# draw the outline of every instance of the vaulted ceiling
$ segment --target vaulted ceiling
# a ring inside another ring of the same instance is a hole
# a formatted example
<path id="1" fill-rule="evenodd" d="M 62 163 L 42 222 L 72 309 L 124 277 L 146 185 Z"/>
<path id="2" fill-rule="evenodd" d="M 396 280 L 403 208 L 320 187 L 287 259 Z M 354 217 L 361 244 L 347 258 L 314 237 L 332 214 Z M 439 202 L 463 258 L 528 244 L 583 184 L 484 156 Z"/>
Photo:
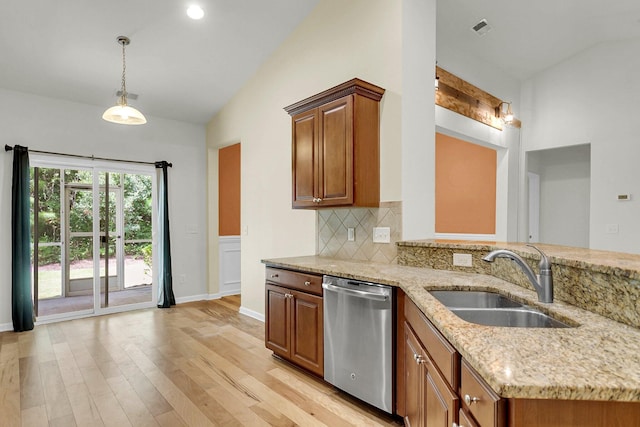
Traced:
<path id="1" fill-rule="evenodd" d="M 0 4 L 0 87 L 7 89 L 106 107 L 115 104 L 121 73 L 121 49 L 115 39 L 120 35 L 131 37 L 131 45 L 127 47 L 127 89 L 140 97 L 131 103 L 149 115 L 201 124 L 206 123 L 256 71 L 261 64 L 312 10 L 319 0 L 197 0 L 205 11 L 204 19 L 192 21 L 184 14 L 190 2 L 182 0 L 112 0 L 103 2 L 80 0 L 3 0 Z M 491 63 L 518 79 L 525 79 L 540 71 L 601 41 L 640 37 L 640 3 L 636 0 L 544 0 L 532 1 L 496 0 L 437 0 L 437 32 L 439 49 L 454 49 L 462 54 L 475 56 Z M 493 29 L 483 37 L 477 36 L 470 28 L 484 17 Z"/>

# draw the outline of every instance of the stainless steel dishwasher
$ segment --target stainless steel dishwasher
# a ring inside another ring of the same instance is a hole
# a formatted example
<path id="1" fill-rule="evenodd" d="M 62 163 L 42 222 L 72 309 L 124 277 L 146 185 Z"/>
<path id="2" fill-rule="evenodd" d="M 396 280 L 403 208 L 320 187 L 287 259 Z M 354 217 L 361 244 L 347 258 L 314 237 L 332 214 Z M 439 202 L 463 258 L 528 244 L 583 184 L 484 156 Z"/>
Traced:
<path id="1" fill-rule="evenodd" d="M 392 414 L 393 358 L 393 289 L 389 286 L 324 275 L 323 279 L 324 299 L 324 379 L 338 388 L 362 400 L 387 412 Z"/>

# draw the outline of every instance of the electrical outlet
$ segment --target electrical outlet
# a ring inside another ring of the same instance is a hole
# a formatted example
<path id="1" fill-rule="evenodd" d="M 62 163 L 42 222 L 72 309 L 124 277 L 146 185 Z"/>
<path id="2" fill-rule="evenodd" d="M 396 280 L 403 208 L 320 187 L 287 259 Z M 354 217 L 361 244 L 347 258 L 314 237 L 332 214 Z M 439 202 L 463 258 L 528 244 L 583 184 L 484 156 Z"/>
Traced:
<path id="1" fill-rule="evenodd" d="M 472 255 L 470 254 L 464 254 L 454 253 L 453 256 L 453 265 L 455 266 L 472 267 Z"/>
<path id="2" fill-rule="evenodd" d="M 618 224 L 606 224 L 606 233 L 609 234 L 618 234 L 619 230 L 619 228 Z"/>
<path id="3" fill-rule="evenodd" d="M 181 274 L 180 276 L 179 274 L 179 283 L 181 284 L 185 284 L 186 282 L 186 276 L 185 274 Z"/>
<path id="4" fill-rule="evenodd" d="M 348 232 L 347 240 L 350 241 L 355 241 L 355 228 L 351 227 L 347 228 Z"/>
<path id="5" fill-rule="evenodd" d="M 374 227 L 373 230 L 373 242 L 376 243 L 390 243 L 390 227 Z"/>

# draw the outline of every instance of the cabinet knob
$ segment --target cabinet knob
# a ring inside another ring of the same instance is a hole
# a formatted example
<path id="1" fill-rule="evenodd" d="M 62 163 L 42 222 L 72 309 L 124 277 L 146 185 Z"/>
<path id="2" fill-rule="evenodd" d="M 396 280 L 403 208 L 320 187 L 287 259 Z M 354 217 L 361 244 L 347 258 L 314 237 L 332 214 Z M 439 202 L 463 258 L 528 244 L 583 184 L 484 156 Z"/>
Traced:
<path id="1" fill-rule="evenodd" d="M 479 401 L 480 399 L 476 397 L 471 397 L 470 395 L 466 394 L 465 394 L 464 398 L 465 402 L 467 405 L 471 405 L 471 404 Z"/>
<path id="2" fill-rule="evenodd" d="M 306 286 L 310 286 L 311 284 L 311 282 L 309 281 L 305 281 L 304 284 Z"/>
<path id="3" fill-rule="evenodd" d="M 271 274 L 270 277 L 272 278 L 276 278 L 280 276 L 277 274 Z"/>

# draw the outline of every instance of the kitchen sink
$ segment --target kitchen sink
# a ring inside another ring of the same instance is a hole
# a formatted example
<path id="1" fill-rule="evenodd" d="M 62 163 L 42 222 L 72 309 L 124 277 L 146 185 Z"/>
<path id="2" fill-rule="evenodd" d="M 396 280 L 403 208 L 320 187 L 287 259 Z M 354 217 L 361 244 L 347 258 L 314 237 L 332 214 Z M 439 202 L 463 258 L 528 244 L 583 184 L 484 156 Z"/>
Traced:
<path id="1" fill-rule="evenodd" d="M 525 307 L 519 308 L 485 309 L 459 308 L 449 309 L 455 314 L 462 319 L 469 322 L 489 326 L 512 327 L 537 328 L 566 328 L 570 326 L 534 309 Z"/>
<path id="2" fill-rule="evenodd" d="M 431 295 L 440 301 L 444 305 L 449 308 L 499 308 L 522 307 L 522 304 L 498 293 L 481 291 L 468 291 L 443 290 L 439 291 L 430 291 Z"/>
<path id="3" fill-rule="evenodd" d="M 556 319 L 534 308 L 513 300 L 496 292 L 474 291 L 435 290 L 429 292 L 433 296 L 453 313 L 465 321 L 488 326 L 538 328 L 566 328 L 571 326 Z"/>

